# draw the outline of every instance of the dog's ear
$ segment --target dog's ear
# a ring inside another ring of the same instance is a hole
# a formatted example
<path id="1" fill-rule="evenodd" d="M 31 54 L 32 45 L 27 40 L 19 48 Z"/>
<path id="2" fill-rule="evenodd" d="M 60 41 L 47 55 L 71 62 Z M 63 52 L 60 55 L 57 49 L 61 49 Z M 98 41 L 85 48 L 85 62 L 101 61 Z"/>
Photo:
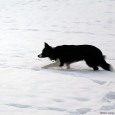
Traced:
<path id="1" fill-rule="evenodd" d="M 45 48 L 53 48 L 50 46 L 45 42 L 44 45 L 45 43 Z"/>

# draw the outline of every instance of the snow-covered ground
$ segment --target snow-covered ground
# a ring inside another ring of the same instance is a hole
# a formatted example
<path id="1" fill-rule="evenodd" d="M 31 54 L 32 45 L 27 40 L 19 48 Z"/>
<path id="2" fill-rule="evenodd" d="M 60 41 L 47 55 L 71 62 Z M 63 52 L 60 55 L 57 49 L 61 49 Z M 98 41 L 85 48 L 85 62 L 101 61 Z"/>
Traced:
<path id="1" fill-rule="evenodd" d="M 0 115 L 97 115 L 110 114 L 115 115 L 115 72 L 109 72 L 101 69 L 98 71 L 94 71 L 85 64 L 85 62 L 80 62 L 72 64 L 70 70 L 67 70 L 65 67 L 61 68 L 58 67 L 54 68 L 54 67 L 47 69 L 41 68 L 53 62 L 48 59 L 38 59 L 37 55 L 40 54 L 44 46 L 44 42 L 48 42 L 50 45 L 55 46 L 65 44 L 89 44 L 94 45 L 101 49 L 106 57 L 107 62 L 111 64 L 115 69 L 115 0 L 0 0 Z"/>

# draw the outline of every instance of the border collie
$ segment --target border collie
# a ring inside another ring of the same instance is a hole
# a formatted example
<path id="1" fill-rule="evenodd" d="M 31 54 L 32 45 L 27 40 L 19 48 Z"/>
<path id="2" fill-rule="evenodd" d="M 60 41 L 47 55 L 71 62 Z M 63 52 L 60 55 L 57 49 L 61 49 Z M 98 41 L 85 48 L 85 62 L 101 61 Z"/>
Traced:
<path id="1" fill-rule="evenodd" d="M 59 60 L 60 61 L 60 65 L 58 66 L 62 67 L 65 63 L 67 67 L 68 70 L 70 68 L 70 64 L 76 62 L 83 60 L 84 60 L 89 67 L 93 68 L 93 70 L 97 70 L 100 68 L 98 68 L 99 66 L 103 68 L 104 70 L 111 71 L 111 65 L 106 62 L 104 58 L 104 56 L 101 51 L 101 50 L 94 46 L 90 45 L 65 45 L 54 47 L 52 47 L 46 43 L 45 42 L 45 46 L 41 54 L 38 55 L 39 58 L 45 58 L 47 57 L 51 59 L 49 60 L 55 60 L 55 61 Z"/>

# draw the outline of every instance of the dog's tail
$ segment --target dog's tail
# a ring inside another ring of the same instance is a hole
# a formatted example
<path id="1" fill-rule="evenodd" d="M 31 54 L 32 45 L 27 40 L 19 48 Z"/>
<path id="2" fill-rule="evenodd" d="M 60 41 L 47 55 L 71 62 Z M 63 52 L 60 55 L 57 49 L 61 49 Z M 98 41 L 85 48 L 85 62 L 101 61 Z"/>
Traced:
<path id="1" fill-rule="evenodd" d="M 104 58 L 102 58 L 100 64 L 100 66 L 104 69 L 108 71 L 112 71 L 112 66 L 106 62 Z"/>

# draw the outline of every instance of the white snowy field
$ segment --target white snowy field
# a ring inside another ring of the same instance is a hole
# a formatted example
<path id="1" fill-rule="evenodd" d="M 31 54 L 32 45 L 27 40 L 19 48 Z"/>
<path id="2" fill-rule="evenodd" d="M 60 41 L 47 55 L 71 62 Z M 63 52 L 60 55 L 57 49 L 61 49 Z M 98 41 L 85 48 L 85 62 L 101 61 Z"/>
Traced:
<path id="1" fill-rule="evenodd" d="M 48 42 L 51 46 L 55 46 L 65 44 L 89 44 L 94 45 L 101 49 L 106 57 L 106 61 L 112 65 L 115 69 L 115 0 L 0 0 L 0 115 L 102 115 L 106 114 L 109 115 L 115 115 L 115 72 L 111 72 L 101 69 L 101 67 L 99 71 L 94 71 L 85 64 L 85 62 L 78 62 L 71 65 L 71 69 L 67 70 L 65 67 L 61 68 L 60 67 L 44 69 L 43 67 L 48 64 L 53 63 L 48 59 L 40 59 L 36 56 L 40 54 L 44 46 L 44 42 Z"/>

